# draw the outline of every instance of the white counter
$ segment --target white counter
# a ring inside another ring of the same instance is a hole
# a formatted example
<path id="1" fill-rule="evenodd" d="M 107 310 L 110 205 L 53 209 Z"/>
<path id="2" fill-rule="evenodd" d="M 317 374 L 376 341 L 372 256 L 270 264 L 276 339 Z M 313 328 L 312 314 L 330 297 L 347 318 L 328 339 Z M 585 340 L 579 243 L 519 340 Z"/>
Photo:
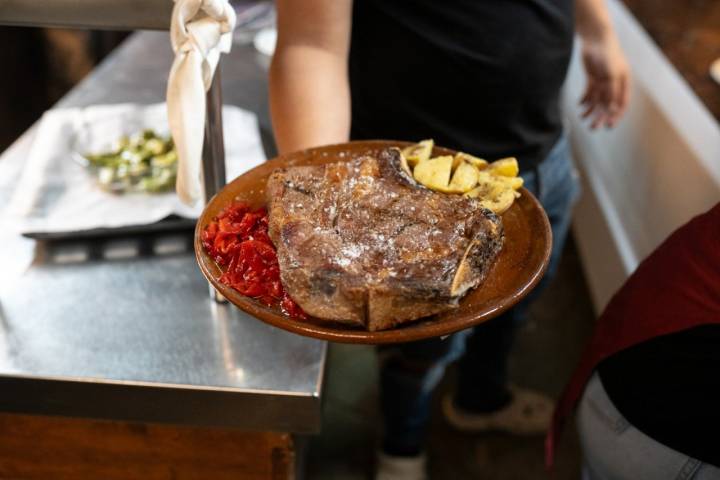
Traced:
<path id="1" fill-rule="evenodd" d="M 617 289 L 647 255 L 651 252 L 675 229 L 720 201 L 720 125 L 621 2 L 609 0 L 612 17 L 633 72 L 632 101 L 626 116 L 615 130 L 593 132 L 580 121 L 578 101 L 584 91 L 585 79 L 577 50 L 570 68 L 563 101 L 576 162 L 583 181 L 584 193 L 576 208 L 573 228 L 596 311 L 600 312 Z"/>

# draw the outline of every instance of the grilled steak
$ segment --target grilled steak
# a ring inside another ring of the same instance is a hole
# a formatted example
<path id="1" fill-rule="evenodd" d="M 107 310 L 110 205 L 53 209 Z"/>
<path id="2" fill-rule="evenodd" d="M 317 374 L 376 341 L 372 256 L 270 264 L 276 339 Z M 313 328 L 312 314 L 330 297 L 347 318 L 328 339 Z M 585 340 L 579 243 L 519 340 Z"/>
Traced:
<path id="1" fill-rule="evenodd" d="M 283 284 L 294 300 L 309 314 L 315 317 L 360 326 L 372 331 L 384 329 L 456 307 L 461 296 L 481 283 L 502 247 L 504 237 L 501 220 L 472 199 L 437 193 L 418 185 L 399 168 L 399 151 L 390 148 L 376 158 L 364 157 L 350 161 L 319 166 L 293 167 L 273 172 L 267 183 L 269 206 L 269 233 L 277 249 Z"/>

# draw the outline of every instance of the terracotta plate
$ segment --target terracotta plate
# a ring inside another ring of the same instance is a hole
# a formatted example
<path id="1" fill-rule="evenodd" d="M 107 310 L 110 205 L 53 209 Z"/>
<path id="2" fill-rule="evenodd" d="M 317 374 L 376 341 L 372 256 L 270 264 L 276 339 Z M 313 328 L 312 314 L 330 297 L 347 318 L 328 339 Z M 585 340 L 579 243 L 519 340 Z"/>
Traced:
<path id="1" fill-rule="evenodd" d="M 243 200 L 255 207 L 265 206 L 265 186 L 268 175 L 276 168 L 298 165 L 316 165 L 351 159 L 364 155 L 377 155 L 382 149 L 392 146 L 404 146 L 410 143 L 395 141 L 360 141 L 306 150 L 275 158 L 238 177 L 226 186 L 209 202 L 198 221 L 194 241 L 197 260 L 203 273 L 213 286 L 238 308 L 267 323 L 298 334 L 337 342 L 377 344 L 405 342 L 445 335 L 471 327 L 495 317 L 515 304 L 531 291 L 544 274 L 550 254 L 552 240 L 549 222 L 540 204 L 530 192 L 522 188 L 522 195 L 502 217 L 505 230 L 505 246 L 485 282 L 462 299 L 457 309 L 410 323 L 391 330 L 370 332 L 341 324 L 313 318 L 301 321 L 287 317 L 277 310 L 269 308 L 219 282 L 221 270 L 202 248 L 200 233 L 215 216 L 234 199 Z M 434 155 L 455 153 L 447 149 L 435 147 Z"/>

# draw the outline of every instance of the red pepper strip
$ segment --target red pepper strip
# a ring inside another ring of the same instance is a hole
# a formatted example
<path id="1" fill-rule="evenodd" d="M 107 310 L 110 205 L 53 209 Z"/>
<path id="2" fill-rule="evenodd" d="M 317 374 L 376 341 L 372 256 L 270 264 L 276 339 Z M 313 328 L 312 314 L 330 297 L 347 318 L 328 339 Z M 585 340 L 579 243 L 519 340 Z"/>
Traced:
<path id="1" fill-rule="evenodd" d="M 246 203 L 234 202 L 220 213 L 202 232 L 201 239 L 204 248 L 221 267 L 226 267 L 220 279 L 221 282 L 232 287 L 242 294 L 256 299 L 266 305 L 279 307 L 286 315 L 300 319 L 306 319 L 307 315 L 303 311 L 284 290 L 280 278 L 280 272 L 276 252 L 269 237 L 267 211 L 263 208 L 252 211 Z"/>

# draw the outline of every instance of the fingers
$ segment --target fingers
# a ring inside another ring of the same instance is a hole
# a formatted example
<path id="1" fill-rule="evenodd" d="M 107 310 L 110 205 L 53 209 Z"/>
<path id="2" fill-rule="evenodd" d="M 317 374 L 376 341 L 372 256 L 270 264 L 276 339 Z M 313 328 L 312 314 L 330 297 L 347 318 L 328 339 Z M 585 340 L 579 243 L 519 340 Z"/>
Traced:
<path id="1" fill-rule="evenodd" d="M 601 112 L 603 104 L 603 82 L 593 78 L 594 77 L 589 77 L 586 91 L 580 103 L 584 109 L 581 115 L 583 119 L 593 119 Z"/>
<path id="2" fill-rule="evenodd" d="M 580 104 L 584 109 L 580 116 L 584 119 L 588 118 L 595 110 L 598 104 L 597 97 L 597 91 L 594 85 L 590 81 Z"/>
<path id="3" fill-rule="evenodd" d="M 612 108 L 612 112 L 609 127 L 611 128 L 615 126 L 619 120 L 624 114 L 628 107 L 630 95 L 630 82 L 629 75 L 626 74 L 617 79 L 617 87 Z"/>
<path id="4" fill-rule="evenodd" d="M 591 120 L 590 127 L 592 130 L 596 129 L 604 123 L 608 116 L 608 109 L 612 97 L 611 84 L 609 79 L 603 79 L 597 82 L 596 92 L 597 103 L 594 116 Z"/>
<path id="5" fill-rule="evenodd" d="M 608 100 L 609 96 L 608 89 L 604 82 L 593 81 L 589 79 L 587 90 L 581 101 L 581 105 L 584 109 L 580 116 L 584 119 L 589 119 L 591 129 L 595 129 L 606 121 L 608 113 Z"/>
<path id="6" fill-rule="evenodd" d="M 629 78 L 627 74 L 623 74 L 601 79 L 588 79 L 588 86 L 580 102 L 583 109 L 580 117 L 590 120 L 590 128 L 594 130 L 602 126 L 611 128 L 615 126 L 626 110 L 629 102 Z"/>
<path id="7" fill-rule="evenodd" d="M 593 87 L 592 82 L 588 79 L 588 84 L 584 94 L 583 95 L 579 102 L 579 104 L 584 106 L 588 104 L 590 101 L 593 95 Z"/>
<path id="8" fill-rule="evenodd" d="M 619 86 L 618 79 L 613 77 L 608 77 L 603 83 L 601 90 L 601 114 L 597 116 L 591 124 L 591 128 L 594 129 L 603 126 L 610 128 L 613 117 L 617 108 L 617 103 L 616 101 L 619 90 Z"/>

